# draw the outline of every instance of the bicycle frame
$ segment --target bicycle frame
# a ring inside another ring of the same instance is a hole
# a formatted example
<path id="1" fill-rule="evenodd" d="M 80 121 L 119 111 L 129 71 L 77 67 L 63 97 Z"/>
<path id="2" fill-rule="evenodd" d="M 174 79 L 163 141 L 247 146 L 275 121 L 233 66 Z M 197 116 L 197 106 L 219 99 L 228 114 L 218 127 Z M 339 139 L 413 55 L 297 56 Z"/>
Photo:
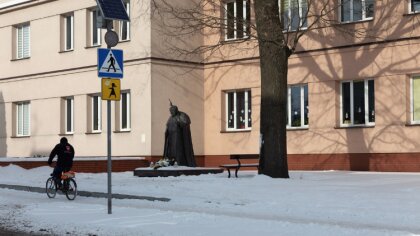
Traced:
<path id="1" fill-rule="evenodd" d="M 49 198 L 53 198 L 56 196 L 56 192 L 61 189 L 61 192 L 65 194 L 68 200 L 73 200 L 76 198 L 77 194 L 77 184 L 75 180 L 75 172 L 69 171 L 70 172 L 65 172 L 61 174 L 61 179 L 63 182 L 63 186 L 62 188 L 58 188 L 54 177 L 51 177 L 47 179 L 46 186 L 46 192 Z"/>

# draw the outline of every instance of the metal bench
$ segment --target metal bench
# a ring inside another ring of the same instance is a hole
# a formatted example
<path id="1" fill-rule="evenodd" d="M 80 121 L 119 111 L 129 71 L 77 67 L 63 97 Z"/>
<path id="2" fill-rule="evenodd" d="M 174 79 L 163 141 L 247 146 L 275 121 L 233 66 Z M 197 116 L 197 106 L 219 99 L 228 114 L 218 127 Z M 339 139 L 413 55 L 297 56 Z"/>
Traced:
<path id="1" fill-rule="evenodd" d="M 237 161 L 237 164 L 226 164 L 220 165 L 220 167 L 225 168 L 228 172 L 228 178 L 232 177 L 231 176 L 230 170 L 233 169 L 235 169 L 235 175 L 236 179 L 238 176 L 237 174 L 240 168 L 243 167 L 259 167 L 259 163 L 247 163 L 243 164 L 240 160 L 247 159 L 259 159 L 259 155 L 255 154 L 232 154 L 231 156 L 230 154 L 230 159 L 233 159 Z"/>

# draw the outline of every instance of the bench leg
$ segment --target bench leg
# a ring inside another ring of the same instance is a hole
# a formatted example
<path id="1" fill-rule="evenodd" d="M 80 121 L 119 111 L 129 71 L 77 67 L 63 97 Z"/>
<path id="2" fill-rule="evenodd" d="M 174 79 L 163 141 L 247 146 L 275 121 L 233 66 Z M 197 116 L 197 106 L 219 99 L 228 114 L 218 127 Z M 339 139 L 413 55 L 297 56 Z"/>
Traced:
<path id="1" fill-rule="evenodd" d="M 231 169 L 227 168 L 228 172 L 228 178 L 232 177 L 231 176 L 230 170 Z"/>
<path id="2" fill-rule="evenodd" d="M 235 177 L 238 178 L 238 175 L 237 174 L 240 167 L 237 167 L 235 171 Z"/>

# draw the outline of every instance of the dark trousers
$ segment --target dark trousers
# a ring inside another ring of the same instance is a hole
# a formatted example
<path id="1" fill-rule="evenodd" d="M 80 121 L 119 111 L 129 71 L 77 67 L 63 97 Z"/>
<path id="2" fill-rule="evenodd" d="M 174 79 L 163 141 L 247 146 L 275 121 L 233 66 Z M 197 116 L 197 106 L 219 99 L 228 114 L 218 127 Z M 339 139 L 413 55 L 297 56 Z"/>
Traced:
<path id="1" fill-rule="evenodd" d="M 53 171 L 53 177 L 55 181 L 57 184 L 61 185 L 61 176 L 63 171 L 65 172 L 70 170 L 70 168 L 68 168 L 60 166 L 56 166 Z"/>

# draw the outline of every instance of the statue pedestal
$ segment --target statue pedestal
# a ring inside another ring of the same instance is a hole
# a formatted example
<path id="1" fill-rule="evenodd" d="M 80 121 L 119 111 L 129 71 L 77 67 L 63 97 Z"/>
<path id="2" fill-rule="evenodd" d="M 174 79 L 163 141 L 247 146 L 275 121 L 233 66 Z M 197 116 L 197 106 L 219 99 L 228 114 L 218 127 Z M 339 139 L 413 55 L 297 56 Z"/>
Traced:
<path id="1" fill-rule="evenodd" d="M 170 176 L 191 175 L 211 174 L 215 174 L 222 173 L 224 170 L 220 168 L 213 168 L 193 167 L 189 167 L 181 166 L 175 167 L 171 166 L 169 167 L 162 167 L 157 169 L 149 168 L 138 168 L 134 170 L 134 176 L 143 177 L 166 177 Z"/>

